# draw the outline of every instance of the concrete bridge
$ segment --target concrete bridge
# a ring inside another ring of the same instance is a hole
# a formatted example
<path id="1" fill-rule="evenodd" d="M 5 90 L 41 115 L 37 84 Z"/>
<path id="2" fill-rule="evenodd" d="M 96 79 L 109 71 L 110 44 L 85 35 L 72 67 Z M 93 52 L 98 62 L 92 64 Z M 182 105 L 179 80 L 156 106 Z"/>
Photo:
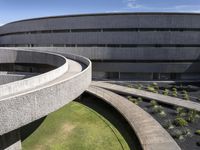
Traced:
<path id="1" fill-rule="evenodd" d="M 90 84 L 91 80 L 91 63 L 89 59 L 79 56 L 68 54 L 64 54 L 64 55 L 46 52 L 28 51 L 16 49 L 14 50 L 5 50 L 4 48 L 0 48 L 0 64 L 13 64 L 15 67 L 18 64 L 37 64 L 37 66 L 44 65 L 52 66 L 53 69 L 48 70 L 43 72 L 41 68 L 37 69 L 41 71 L 38 73 L 14 72 L 16 71 L 0 73 L 1 82 L 0 89 L 0 149 L 21 149 L 20 133 L 19 128 L 43 117 L 50 113 L 55 111 L 76 98 L 80 95 L 87 89 Z M 22 80 L 22 78 L 26 78 Z M 10 73 L 12 76 L 11 78 Z"/>

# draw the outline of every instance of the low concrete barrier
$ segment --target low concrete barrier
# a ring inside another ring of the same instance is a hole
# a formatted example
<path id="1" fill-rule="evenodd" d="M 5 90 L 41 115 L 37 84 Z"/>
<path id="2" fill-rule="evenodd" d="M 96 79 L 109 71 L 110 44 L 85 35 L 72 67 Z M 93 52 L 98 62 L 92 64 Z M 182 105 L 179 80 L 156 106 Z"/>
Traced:
<path id="1" fill-rule="evenodd" d="M 129 123 L 136 134 L 141 144 L 141 147 L 145 150 L 181 150 L 177 143 L 174 140 L 168 133 L 153 117 L 138 106 L 129 101 L 125 98 L 112 92 L 98 87 L 92 86 L 90 86 L 87 90 L 87 92 L 94 95 L 98 97 L 116 109 L 128 122 Z"/>
<path id="2" fill-rule="evenodd" d="M 14 82 L 6 84 L 0 86 L 0 98 L 8 95 L 12 95 L 15 93 L 25 90 L 37 87 L 38 86 L 53 80 L 64 74 L 68 69 L 68 63 L 66 58 L 58 54 L 48 53 L 34 52 L 30 52 L 31 54 L 28 55 L 29 52 L 26 51 L 20 51 L 18 52 L 22 53 L 22 58 L 18 56 L 17 59 L 19 60 L 23 60 L 24 63 L 29 63 L 29 61 L 27 60 L 33 60 L 33 57 L 37 57 L 38 53 L 44 56 L 45 57 L 36 58 L 42 62 L 48 62 L 44 60 L 50 58 L 55 61 L 56 60 L 58 60 L 60 64 L 61 65 L 57 68 L 53 70 L 43 74 L 32 77 L 27 79 L 21 80 Z M 9 52 L 9 54 L 13 54 L 12 56 L 16 54 L 17 54 L 18 51 L 5 50 Z M 26 61 L 22 59 L 24 59 L 24 55 L 29 56 L 28 58 L 26 56 Z M 2 58 L 5 55 L 1 55 Z M 6 54 L 5 51 L 4 54 Z M 6 61 L 9 62 L 9 60 Z M 49 64 L 52 65 L 52 63 Z M 48 56 L 45 56 L 46 55 Z"/>
<path id="3" fill-rule="evenodd" d="M 20 80 L 27 78 L 32 77 L 36 75 L 38 75 L 38 73 L 33 73 L 19 72 L 0 72 L 0 85 L 6 84 L 12 82 Z"/>

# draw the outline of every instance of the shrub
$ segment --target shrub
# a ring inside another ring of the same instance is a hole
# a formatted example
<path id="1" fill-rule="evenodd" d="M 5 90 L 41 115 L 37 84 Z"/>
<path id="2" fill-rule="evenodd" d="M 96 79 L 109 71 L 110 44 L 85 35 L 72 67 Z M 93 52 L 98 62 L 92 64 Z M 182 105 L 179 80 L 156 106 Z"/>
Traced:
<path id="1" fill-rule="evenodd" d="M 188 94 L 184 94 L 183 97 L 183 99 L 188 100 L 189 100 L 189 95 Z"/>
<path id="2" fill-rule="evenodd" d="M 187 136 L 192 136 L 190 129 L 186 128 L 182 128 L 182 135 Z"/>
<path id="3" fill-rule="evenodd" d="M 177 126 L 179 126 L 183 127 L 188 126 L 188 123 L 184 118 L 178 117 L 174 120 L 174 124 Z"/>
<path id="4" fill-rule="evenodd" d="M 200 135 L 200 130 L 196 130 L 195 133 L 195 134 Z"/>
<path id="5" fill-rule="evenodd" d="M 136 98 L 138 99 L 131 97 L 133 96 L 127 96 L 127 99 L 131 101 L 132 102 L 137 105 L 141 102 L 144 100 L 140 97 Z"/>
<path id="6" fill-rule="evenodd" d="M 151 106 L 153 107 L 157 107 L 158 104 L 157 103 L 155 100 L 151 100 L 150 103 Z"/>
<path id="7" fill-rule="evenodd" d="M 177 93 L 177 89 L 174 87 L 173 86 L 172 91 L 176 91 Z"/>
<path id="8" fill-rule="evenodd" d="M 127 99 L 130 100 L 132 99 L 132 96 L 127 96 Z"/>
<path id="9" fill-rule="evenodd" d="M 153 89 L 159 90 L 159 88 L 158 84 L 154 82 L 154 84 L 153 82 L 151 86 L 155 88 Z"/>
<path id="10" fill-rule="evenodd" d="M 182 94 L 186 94 L 187 96 L 188 93 L 185 89 L 184 91 L 183 89 Z"/>
<path id="11" fill-rule="evenodd" d="M 166 89 L 162 92 L 164 93 L 162 94 L 167 96 L 169 94 L 169 90 L 167 89 Z"/>
<path id="12" fill-rule="evenodd" d="M 187 121 L 190 122 L 195 122 L 196 119 L 199 118 L 199 115 L 197 111 L 195 110 L 190 110 L 188 113 Z"/>
<path id="13" fill-rule="evenodd" d="M 177 107 L 176 110 L 177 116 L 182 117 L 186 116 L 186 110 L 182 107 Z"/>
<path id="14" fill-rule="evenodd" d="M 133 88 L 133 85 L 132 84 L 128 84 L 127 87 L 132 88 Z"/>
<path id="15" fill-rule="evenodd" d="M 141 84 L 139 84 L 135 87 L 140 90 L 143 88 L 143 85 Z"/>
<path id="16" fill-rule="evenodd" d="M 155 93 L 158 93 L 154 87 L 148 86 L 147 89 L 147 91 Z"/>
<path id="17" fill-rule="evenodd" d="M 171 130 L 170 133 L 173 138 L 180 139 L 178 140 L 184 139 L 183 134 L 182 136 L 182 131 L 178 129 L 173 129 L 175 130 Z"/>
<path id="18" fill-rule="evenodd" d="M 171 120 L 164 120 L 163 127 L 166 129 L 173 129 L 174 127 Z"/>
<path id="19" fill-rule="evenodd" d="M 154 109 L 152 109 L 154 113 L 156 113 L 163 117 L 167 116 L 166 115 L 166 114 L 162 106 L 158 105 L 160 106 L 154 107 L 152 108 Z"/>
<path id="20" fill-rule="evenodd" d="M 177 91 L 173 91 L 172 94 L 172 96 L 177 97 Z"/>
<path id="21" fill-rule="evenodd" d="M 159 85 L 155 82 L 153 82 L 152 84 L 153 86 L 157 86 Z"/>
<path id="22" fill-rule="evenodd" d="M 137 105 L 139 104 L 138 100 L 136 98 L 132 98 L 128 100 L 130 100 L 130 101 Z"/>
<path id="23" fill-rule="evenodd" d="M 143 101 L 142 97 L 139 97 L 137 98 L 138 102 L 143 102 Z"/>

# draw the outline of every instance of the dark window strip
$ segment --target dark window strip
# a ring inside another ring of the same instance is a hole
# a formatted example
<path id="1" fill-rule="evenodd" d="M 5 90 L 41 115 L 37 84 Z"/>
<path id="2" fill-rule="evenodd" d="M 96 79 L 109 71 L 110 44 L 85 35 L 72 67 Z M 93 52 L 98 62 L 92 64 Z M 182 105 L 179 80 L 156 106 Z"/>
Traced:
<path id="1" fill-rule="evenodd" d="M 21 32 L 17 32 L 1 34 L 0 36 L 13 35 L 28 34 L 32 34 L 49 33 L 68 33 L 73 32 L 71 33 L 80 32 L 138 32 L 142 31 L 140 32 L 147 31 L 160 31 L 158 32 L 163 31 L 173 32 L 175 31 L 179 32 L 190 31 L 200 31 L 200 28 L 104 28 L 100 29 L 67 29 L 51 30 L 43 30 L 33 31 Z"/>
<path id="2" fill-rule="evenodd" d="M 103 47 L 120 48 L 146 48 L 144 47 L 151 48 L 175 48 L 188 47 L 192 48 L 193 47 L 200 47 L 200 44 L 44 44 L 26 44 L 28 43 L 24 44 L 19 43 L 21 44 L 0 44 L 0 46 L 5 47 L 36 47 Z"/>
<path id="3" fill-rule="evenodd" d="M 102 64 L 102 62 L 107 63 L 191 63 L 198 62 L 199 64 L 200 60 L 196 59 L 197 60 L 119 60 L 115 59 L 109 60 L 96 60 L 98 59 L 92 60 L 91 58 L 91 61 L 95 63 L 95 62 L 97 63 L 101 62 Z"/>

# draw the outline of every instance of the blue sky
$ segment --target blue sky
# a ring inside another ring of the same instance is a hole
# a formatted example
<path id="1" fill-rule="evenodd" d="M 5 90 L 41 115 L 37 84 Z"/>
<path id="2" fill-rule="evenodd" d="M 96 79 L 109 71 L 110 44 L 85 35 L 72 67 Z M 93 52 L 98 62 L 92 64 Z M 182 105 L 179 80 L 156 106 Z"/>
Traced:
<path id="1" fill-rule="evenodd" d="M 13 21 L 22 19 L 47 16 L 74 14 L 89 13 L 94 13 L 117 12 L 200 12 L 200 0 L 70 0 L 72 1 L 66 0 L 0 0 L 0 25 Z"/>

